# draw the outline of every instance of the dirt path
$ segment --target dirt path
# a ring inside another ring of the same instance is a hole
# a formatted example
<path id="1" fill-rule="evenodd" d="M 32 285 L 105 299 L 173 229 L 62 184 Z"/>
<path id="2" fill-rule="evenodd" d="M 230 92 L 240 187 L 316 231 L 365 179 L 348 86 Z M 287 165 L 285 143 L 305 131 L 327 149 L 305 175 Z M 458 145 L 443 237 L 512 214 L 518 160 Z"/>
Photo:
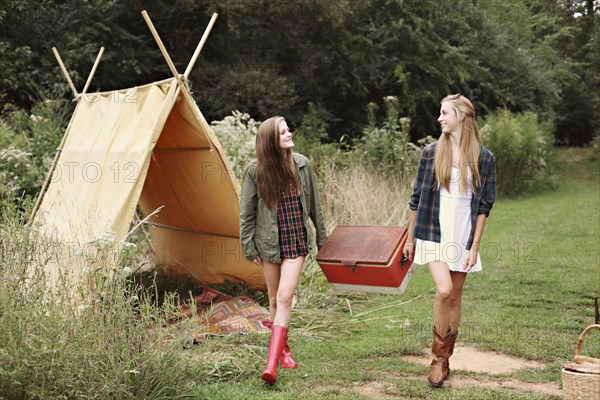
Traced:
<path id="1" fill-rule="evenodd" d="M 454 354 L 451 359 L 451 369 L 458 372 L 451 374 L 443 387 L 460 389 L 470 387 L 478 387 L 488 389 L 505 389 L 546 395 L 563 396 L 562 390 L 557 382 L 524 382 L 514 378 L 500 379 L 491 379 L 484 377 L 474 377 L 460 376 L 460 370 L 484 373 L 492 375 L 512 373 L 522 368 L 543 368 L 544 364 L 534 361 L 522 359 L 495 352 L 482 351 L 470 346 L 457 345 Z M 367 382 L 363 384 L 356 384 L 355 390 L 367 397 L 379 400 L 386 400 L 394 398 L 386 394 L 386 382 Z M 430 353 L 424 356 L 403 356 L 401 359 L 423 365 L 429 365 L 431 361 Z M 426 376 L 390 373 L 389 378 L 394 379 L 427 380 Z"/>
<path id="2" fill-rule="evenodd" d="M 452 370 L 462 370 L 489 374 L 494 375 L 511 373 L 523 368 L 543 368 L 545 364 L 535 361 L 527 360 L 491 351 L 482 351 L 470 346 L 461 345 L 457 344 L 450 360 Z M 475 386 L 494 389 L 513 389 L 521 391 L 526 391 L 549 395 L 562 396 L 562 391 L 556 382 L 537 383 L 523 382 L 513 378 L 506 380 L 488 380 L 469 377 L 462 377 L 456 374 L 452 374 L 444 386 L 456 388 Z M 426 356 L 404 356 L 403 359 L 423 365 L 431 365 L 431 354 L 428 349 Z"/>
<path id="3" fill-rule="evenodd" d="M 491 374 L 496 374 L 511 373 L 522 368 L 543 368 L 544 364 L 534 361 L 522 359 L 505 355 L 497 352 L 481 351 L 473 347 L 456 344 L 454 353 L 450 360 L 452 369 L 464 370 L 476 372 L 483 372 Z M 426 356 L 406 356 L 400 358 L 423 365 L 430 365 L 431 361 L 430 350 Z"/>

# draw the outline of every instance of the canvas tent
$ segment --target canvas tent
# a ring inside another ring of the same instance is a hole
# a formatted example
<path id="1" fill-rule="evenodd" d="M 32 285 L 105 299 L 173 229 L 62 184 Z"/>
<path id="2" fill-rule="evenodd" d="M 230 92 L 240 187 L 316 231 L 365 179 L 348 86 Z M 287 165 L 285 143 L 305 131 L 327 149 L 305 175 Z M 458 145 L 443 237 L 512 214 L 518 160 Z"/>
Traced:
<path id="1" fill-rule="evenodd" d="M 54 167 L 40 196 L 33 215 L 33 224 L 75 250 L 110 233 L 118 245 L 126 238 L 138 206 L 149 226 L 153 248 L 159 263 L 169 267 L 170 271 L 189 275 L 197 282 L 209 285 L 218 284 L 228 279 L 246 282 L 255 288 L 264 288 L 261 269 L 243 258 L 239 241 L 239 207 L 240 187 L 217 139 L 194 101 L 186 84 L 186 78 L 216 17 L 214 16 L 184 75 L 178 74 L 147 15 L 144 15 L 173 73 L 172 78 L 138 87 L 91 94 L 85 93 L 103 50 L 99 55 L 83 92 L 79 95 L 66 75 L 78 102 L 56 158 Z M 81 268 L 80 263 L 57 263 L 53 268 Z M 64 66 L 55 51 L 64 73 Z M 55 276 L 59 271 L 48 271 Z M 80 271 L 70 271 L 79 276 Z"/>

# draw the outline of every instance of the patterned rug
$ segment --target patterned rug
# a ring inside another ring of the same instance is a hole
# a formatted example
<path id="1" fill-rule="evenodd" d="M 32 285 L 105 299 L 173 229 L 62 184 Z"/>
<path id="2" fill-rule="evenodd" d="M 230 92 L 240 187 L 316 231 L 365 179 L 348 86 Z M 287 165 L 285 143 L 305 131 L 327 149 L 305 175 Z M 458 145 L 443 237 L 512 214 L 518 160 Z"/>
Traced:
<path id="1" fill-rule="evenodd" d="M 268 319 L 269 314 L 267 310 L 248 297 L 233 297 L 210 288 L 201 288 L 202 292 L 198 294 L 193 293 L 193 297 L 196 308 L 196 318 L 199 326 L 197 331 L 191 333 L 196 341 L 204 339 L 208 335 L 224 336 L 234 334 L 268 333 L 269 329 L 262 325 L 262 321 Z M 179 307 L 181 312 L 192 319 L 193 315 L 191 301 Z"/>

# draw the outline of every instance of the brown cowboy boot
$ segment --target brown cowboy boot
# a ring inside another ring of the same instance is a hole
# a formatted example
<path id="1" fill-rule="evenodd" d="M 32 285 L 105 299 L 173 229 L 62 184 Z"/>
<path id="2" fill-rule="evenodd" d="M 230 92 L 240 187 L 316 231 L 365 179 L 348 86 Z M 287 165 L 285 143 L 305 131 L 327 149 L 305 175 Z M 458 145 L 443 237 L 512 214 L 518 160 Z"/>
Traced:
<path id="1" fill-rule="evenodd" d="M 431 364 L 431 368 L 428 380 L 431 385 L 435 387 L 440 387 L 442 386 L 449 373 L 449 364 L 448 360 L 452 353 L 458 331 L 452 327 L 449 327 L 445 336 L 440 335 L 434 325 L 433 330 L 433 334 L 432 351 L 433 359 Z"/>
<path id="2" fill-rule="evenodd" d="M 458 333 L 458 327 L 456 327 L 455 329 L 454 327 L 454 332 L 450 335 L 449 339 L 450 343 L 449 346 L 447 365 L 448 363 L 448 375 L 450 374 L 449 359 L 453 354 L 456 341 Z"/>

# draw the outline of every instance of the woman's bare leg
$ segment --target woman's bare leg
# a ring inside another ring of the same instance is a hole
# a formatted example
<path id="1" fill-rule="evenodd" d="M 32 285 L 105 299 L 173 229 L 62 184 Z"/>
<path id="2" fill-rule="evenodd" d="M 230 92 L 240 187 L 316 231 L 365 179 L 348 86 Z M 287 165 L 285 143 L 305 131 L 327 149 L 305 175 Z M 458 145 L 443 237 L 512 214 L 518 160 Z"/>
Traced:
<path id="1" fill-rule="evenodd" d="M 448 266 L 445 262 L 435 261 L 428 264 L 431 275 L 436 287 L 436 293 L 433 311 L 433 325 L 440 335 L 445 335 L 446 331 L 451 319 L 450 310 L 450 300 L 453 289 L 453 281 Z"/>
<path id="2" fill-rule="evenodd" d="M 291 310 L 293 298 L 300 275 L 304 262 L 305 258 L 304 256 L 293 259 L 283 259 L 281 266 L 279 283 L 277 293 L 277 302 L 276 313 L 273 320 L 274 324 L 285 326 L 289 324 L 291 317 Z"/>
<path id="3" fill-rule="evenodd" d="M 269 320 L 273 321 L 275 317 L 277 309 L 277 294 L 279 286 L 281 268 L 279 264 L 271 263 L 263 261 L 263 273 L 267 287 L 268 291 L 269 305 Z"/>

